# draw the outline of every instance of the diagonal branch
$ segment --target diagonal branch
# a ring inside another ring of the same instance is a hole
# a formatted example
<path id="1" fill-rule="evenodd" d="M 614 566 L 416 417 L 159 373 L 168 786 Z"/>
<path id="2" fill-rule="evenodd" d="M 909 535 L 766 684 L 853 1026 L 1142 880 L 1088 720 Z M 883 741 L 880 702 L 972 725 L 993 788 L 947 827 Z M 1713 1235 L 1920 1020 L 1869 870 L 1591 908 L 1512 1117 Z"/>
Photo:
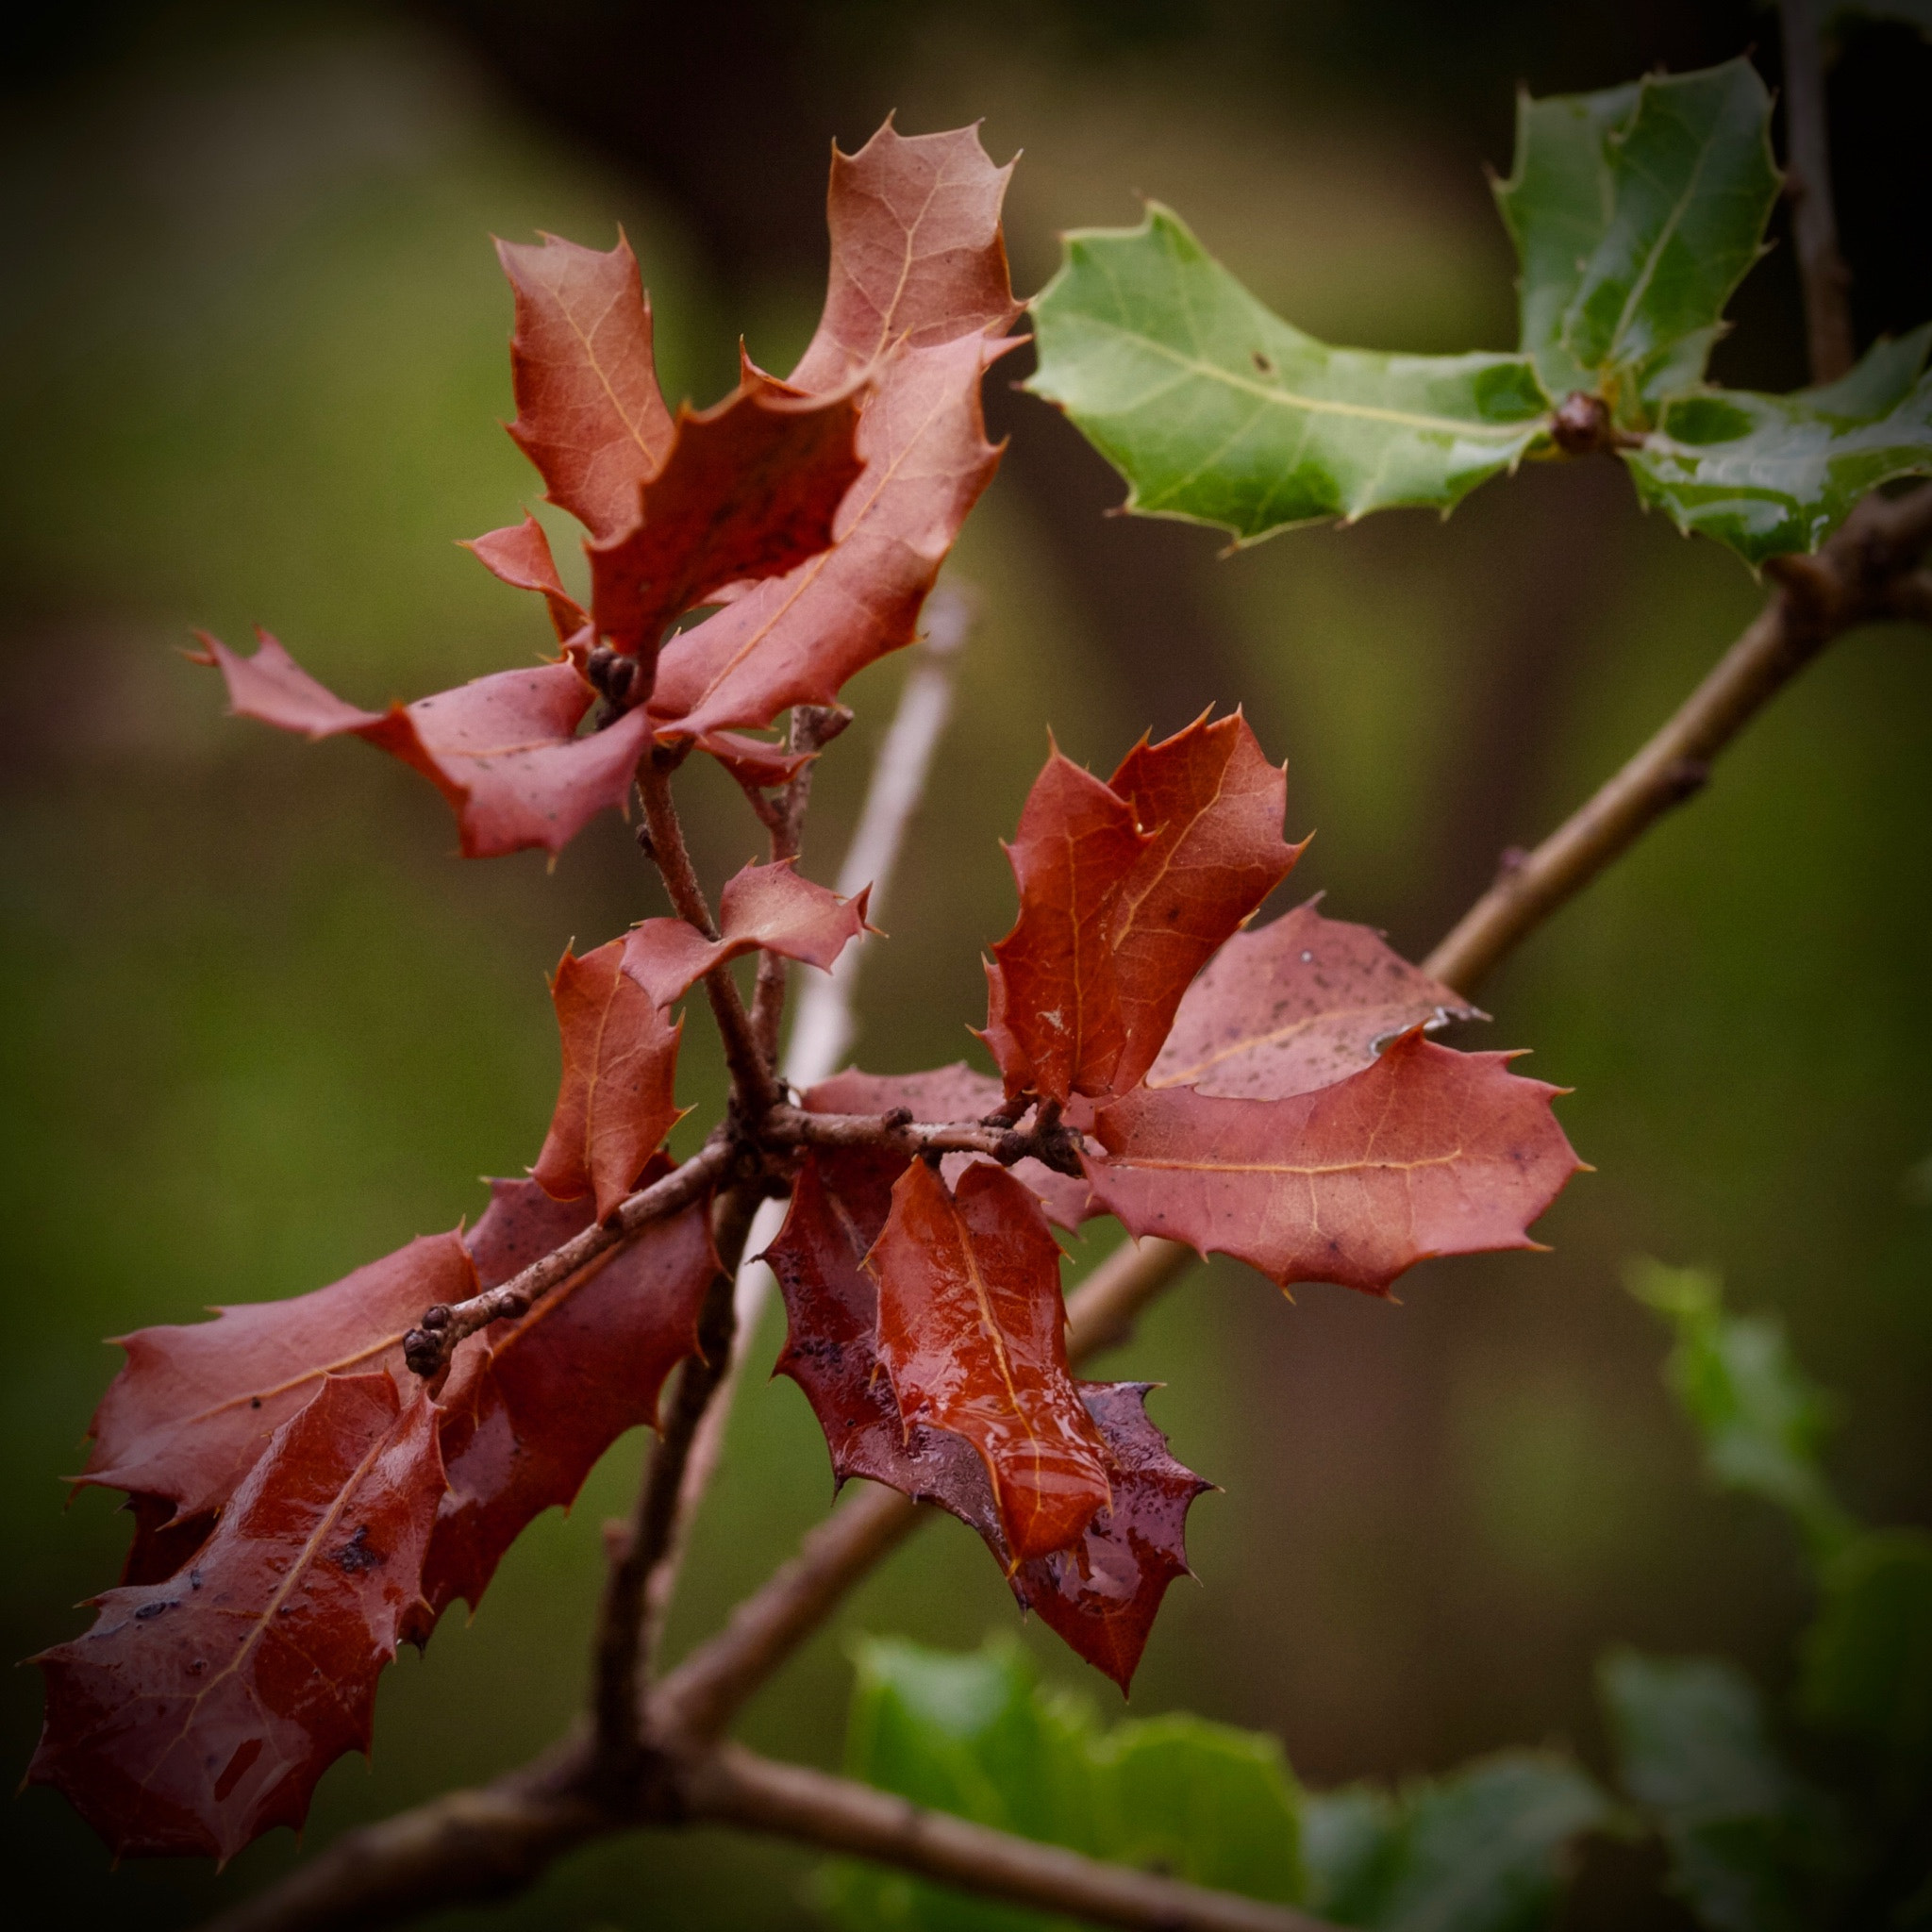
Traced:
<path id="1" fill-rule="evenodd" d="M 975 1892 L 1072 1915 L 1089 1923 L 1158 1932 L 1329 1932 L 1323 1923 L 1295 1910 L 1102 1861 L 925 1808 L 862 1784 L 806 1767 L 778 1763 L 726 1744 L 696 1761 L 686 1792 L 694 1818 L 715 1820 L 886 1863 Z"/>
<path id="2" fill-rule="evenodd" d="M 1786 192 L 1791 202 L 1796 251 L 1805 308 L 1812 383 L 1830 383 L 1852 368 L 1856 352 L 1847 295 L 1849 278 L 1838 243 L 1829 155 L 1828 123 L 1819 27 L 1813 0 L 1778 0 L 1783 58 L 1787 163 Z"/>

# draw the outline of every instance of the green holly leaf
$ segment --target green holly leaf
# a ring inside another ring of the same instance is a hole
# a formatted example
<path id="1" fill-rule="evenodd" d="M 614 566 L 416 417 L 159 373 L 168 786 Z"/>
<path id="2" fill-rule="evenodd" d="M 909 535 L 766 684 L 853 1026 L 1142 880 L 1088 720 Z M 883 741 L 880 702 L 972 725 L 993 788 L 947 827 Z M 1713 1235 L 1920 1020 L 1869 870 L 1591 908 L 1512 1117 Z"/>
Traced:
<path id="1" fill-rule="evenodd" d="M 1389 1932 L 1533 1932 L 1550 1923 L 1560 1895 L 1569 1848 L 1580 1835 L 1608 1823 L 1611 1806 L 1593 1782 L 1569 1760 L 1547 1754 L 1513 1752 L 1482 1760 L 1444 1778 L 1411 1782 L 1391 1797 L 1361 1786 L 1304 1800 L 1304 1843 L 1310 1873 L 1309 1908 L 1334 1923 Z"/>
<path id="2" fill-rule="evenodd" d="M 1804 1639 L 1797 1705 L 1807 1718 L 1821 1726 L 1862 1738 L 1881 1752 L 1895 1796 L 1914 1796 L 1923 1804 L 1932 1783 L 1932 1540 L 1917 1530 L 1900 1529 L 1863 1533 L 1847 1543 L 1822 1568 L 1822 1609 Z"/>
<path id="3" fill-rule="evenodd" d="M 1618 423 L 1632 429 L 1649 426 L 1659 400 L 1697 383 L 1732 292 L 1761 251 L 1763 228 L 1781 185 L 1770 144 L 1771 98 L 1749 60 L 1679 75 L 1649 75 L 1634 87 L 1520 104 L 1515 169 L 1497 195 L 1521 257 L 1522 344 L 1553 397 L 1579 389 L 1604 397 Z"/>
<path id="4" fill-rule="evenodd" d="M 1016 1645 L 993 1643 L 972 1657 L 939 1653 L 899 1641 L 861 1644 L 846 1753 L 850 1774 L 916 1802 L 1118 1863 L 1279 1904 L 1308 1904 L 1336 1923 L 1391 1932 L 1529 1932 L 1547 1924 L 1560 1889 L 1567 1845 L 1608 1816 L 1607 1799 L 1573 1763 L 1546 1754 L 1508 1753 L 1441 1779 L 1414 1782 L 1391 1796 L 1363 1786 L 1314 1799 L 1299 1790 L 1275 1740 L 1178 1714 L 1100 1728 L 1085 1703 L 1041 1690 Z M 820 1902 L 848 1932 L 1058 1932 L 1066 1922 L 953 1892 L 903 1874 L 841 1861 L 821 1874 Z"/>
<path id="5" fill-rule="evenodd" d="M 1304 1891 L 1297 1789 L 1275 1740 L 1180 1714 L 1101 1729 L 1084 1702 L 1041 1690 L 1018 1646 L 994 1641 L 974 1656 L 940 1653 L 906 1641 L 876 1640 L 861 1643 L 847 1740 L 849 1774 L 925 1806 L 1109 1860 L 1278 1903 L 1298 1903 Z M 848 1932 L 1047 1932 L 1070 1922 L 959 1893 L 883 1869 L 841 1860 L 820 1874 L 819 1901 Z"/>
<path id="6" fill-rule="evenodd" d="M 1719 1486 L 1756 1495 L 1785 1509 L 1796 1519 L 1821 1556 L 1841 1545 L 1853 1526 L 1829 1489 L 1817 1457 L 1831 1419 L 1831 1401 L 1796 1366 L 1781 1325 L 1768 1318 L 1733 1316 L 1724 1309 L 1720 1278 L 1703 1270 L 1669 1268 L 1651 1259 L 1632 1262 L 1625 1276 L 1632 1293 L 1667 1318 L 1676 1338 L 1665 1368 L 1666 1383 L 1703 1438 L 1707 1472 Z"/>
<path id="7" fill-rule="evenodd" d="M 1839 527 L 1863 495 L 1891 478 L 1932 471 L 1932 375 L 1925 373 L 1932 324 L 1894 341 L 1881 341 L 1835 384 L 1781 396 L 1706 390 L 1666 402 L 1657 428 L 1624 457 L 1644 503 L 1665 509 L 1681 527 L 1721 540 L 1755 565 L 1774 555 L 1814 550 Z"/>
<path id="8" fill-rule="evenodd" d="M 1624 1789 L 1659 1831 L 1670 1856 L 1671 1886 L 1712 1932 L 1801 1932 L 1819 1922 L 1820 1884 L 1845 1862 L 1837 1821 L 1824 1801 L 1788 1766 L 1773 1743 L 1761 1699 L 1754 1686 L 1729 1665 L 1711 1660 L 1665 1661 L 1624 1652 L 1608 1657 L 1600 1670 L 1600 1686 Z"/>
<path id="9" fill-rule="evenodd" d="M 1329 348 L 1276 317 L 1211 258 L 1174 212 L 1154 203 L 1138 228 L 1081 230 L 1066 237 L 1064 265 L 1032 305 L 1040 364 L 1028 389 L 1060 406 L 1129 483 L 1128 509 L 1220 525 L 1246 543 L 1299 524 L 1405 505 L 1450 508 L 1488 476 L 1511 468 L 1546 435 L 1549 408 L 1527 357 L 1483 354 L 1434 358 Z"/>

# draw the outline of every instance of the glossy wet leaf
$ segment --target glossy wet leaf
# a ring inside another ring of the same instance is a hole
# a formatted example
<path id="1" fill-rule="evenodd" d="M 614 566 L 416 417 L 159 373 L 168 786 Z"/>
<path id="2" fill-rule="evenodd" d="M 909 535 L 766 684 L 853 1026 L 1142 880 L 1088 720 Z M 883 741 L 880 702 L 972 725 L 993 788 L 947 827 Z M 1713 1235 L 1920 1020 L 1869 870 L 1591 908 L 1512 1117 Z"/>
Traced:
<path id="1" fill-rule="evenodd" d="M 1068 1374 L 1058 1248 L 1037 1198 L 1003 1170 L 987 1162 L 971 1164 L 953 1190 L 922 1160 L 913 1160 L 893 1185 L 890 1217 L 865 1262 L 879 1289 L 877 1349 L 905 1423 L 924 1423 L 964 1438 L 986 1465 L 1007 1546 L 1019 1562 L 1063 1549 L 1080 1536 L 1110 1498 L 1108 1452 Z"/>
<path id="2" fill-rule="evenodd" d="M 1880 341 L 1847 375 L 1832 385 L 1782 396 L 1726 391 L 1702 391 L 1666 401 L 1642 446 L 1623 453 L 1644 503 L 1666 511 L 1680 527 L 1723 541 L 1754 565 L 1772 556 L 1817 550 L 1872 489 L 1895 477 L 1932 472 L 1932 376 L 1924 372 L 1932 325 L 1898 341 Z"/>
<path id="3" fill-rule="evenodd" d="M 626 1197 L 679 1115 L 674 1091 L 681 1023 L 669 1021 L 654 999 L 623 968 L 627 941 L 616 939 L 579 958 L 567 950 L 550 984 L 562 1046 L 563 1074 L 550 1127 L 532 1174 L 544 1190 L 559 1200 L 591 1196 L 598 1218 L 608 1215 Z"/>
<path id="4" fill-rule="evenodd" d="M 305 1407 L 281 1425 L 191 1566 L 164 1581 L 105 1592 L 92 1630 L 37 1658 L 47 1681 L 47 1718 L 29 1778 L 58 1787 L 117 1854 L 206 1854 L 225 1860 L 274 1825 L 301 1826 L 316 1780 L 346 1750 L 368 1749 L 376 1682 L 419 1599 L 423 1562 L 443 1485 L 432 1402 L 416 1391 L 405 1407 L 388 1373 L 327 1377 Z"/>
<path id="5" fill-rule="evenodd" d="M 1373 1065 L 1335 1085 L 1278 1101 L 1213 1098 L 1185 1088 L 1141 1091 L 1099 1109 L 1095 1133 L 1103 1154 L 1083 1158 L 1095 1198 L 1137 1235 L 1154 1234 L 1245 1259 L 1279 1284 L 1326 1280 L 1378 1294 L 1416 1261 L 1439 1255 L 1534 1247 L 1528 1229 L 1580 1165 L 1549 1108 L 1558 1090 L 1509 1073 L 1507 1053 L 1459 1054 L 1426 1041 L 1419 1029 L 1401 1036 Z"/>
<path id="6" fill-rule="evenodd" d="M 1483 480 L 1513 466 L 1543 436 L 1550 408 L 1526 357 L 1482 354 L 1432 358 L 1329 347 L 1277 318 L 1210 257 L 1174 212 L 1155 203 L 1134 230 L 1079 230 L 1066 237 L 1064 265 L 1031 306 L 1041 361 L 1028 388 L 1061 408 L 1129 483 L 1127 508 L 1220 525 L 1247 542 L 1295 525 L 1407 504 L 1449 508 Z"/>

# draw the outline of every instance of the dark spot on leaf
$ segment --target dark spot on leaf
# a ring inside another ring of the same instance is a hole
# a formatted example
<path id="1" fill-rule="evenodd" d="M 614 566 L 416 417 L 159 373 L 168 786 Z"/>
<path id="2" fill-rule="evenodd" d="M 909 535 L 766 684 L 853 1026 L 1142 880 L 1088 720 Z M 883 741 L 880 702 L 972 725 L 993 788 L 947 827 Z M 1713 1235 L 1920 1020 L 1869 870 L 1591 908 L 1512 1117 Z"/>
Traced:
<path id="1" fill-rule="evenodd" d="M 1272 375 L 1275 374 L 1275 366 L 1270 358 L 1257 350 L 1252 352 L 1252 359 L 1257 370 L 1263 375 Z"/>
<path id="2" fill-rule="evenodd" d="M 346 1544 L 333 1554 L 333 1559 L 340 1568 L 353 1575 L 381 1566 L 386 1562 L 385 1555 L 367 1546 L 368 1525 L 358 1527 Z"/>
<path id="3" fill-rule="evenodd" d="M 142 1606 L 133 1613 L 138 1621 L 147 1621 L 158 1616 L 168 1609 L 174 1607 L 172 1603 L 165 1601 L 155 1601 Z"/>

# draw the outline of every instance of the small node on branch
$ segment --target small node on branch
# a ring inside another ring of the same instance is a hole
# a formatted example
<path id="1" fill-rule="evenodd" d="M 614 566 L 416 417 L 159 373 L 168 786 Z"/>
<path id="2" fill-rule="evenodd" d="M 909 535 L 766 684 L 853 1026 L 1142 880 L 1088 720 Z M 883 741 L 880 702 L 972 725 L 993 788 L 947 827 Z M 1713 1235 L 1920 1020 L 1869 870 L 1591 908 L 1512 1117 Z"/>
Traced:
<path id="1" fill-rule="evenodd" d="M 420 1324 L 421 1328 L 431 1331 L 440 1331 L 447 1327 L 452 1318 L 452 1312 L 448 1304 L 438 1304 L 425 1310 Z"/>
<path id="2" fill-rule="evenodd" d="M 915 1115 L 911 1107 L 900 1106 L 890 1109 L 880 1117 L 882 1125 L 889 1130 L 895 1131 L 910 1126 L 914 1123 Z"/>
<path id="3" fill-rule="evenodd" d="M 1681 804 L 1698 793 L 1708 782 L 1711 773 L 1709 761 L 1689 758 L 1676 759 L 1665 774 L 1665 788 L 1672 804 Z"/>
<path id="4" fill-rule="evenodd" d="M 1581 391 L 1572 391 L 1552 417 L 1551 433 L 1556 445 L 1568 456 L 1580 457 L 1603 452 L 1612 446 L 1613 440 L 1608 408 L 1601 397 Z"/>
<path id="5" fill-rule="evenodd" d="M 411 1373 L 425 1380 L 435 1375 L 443 1366 L 441 1335 L 418 1326 L 407 1332 L 403 1342 L 405 1361 Z"/>

